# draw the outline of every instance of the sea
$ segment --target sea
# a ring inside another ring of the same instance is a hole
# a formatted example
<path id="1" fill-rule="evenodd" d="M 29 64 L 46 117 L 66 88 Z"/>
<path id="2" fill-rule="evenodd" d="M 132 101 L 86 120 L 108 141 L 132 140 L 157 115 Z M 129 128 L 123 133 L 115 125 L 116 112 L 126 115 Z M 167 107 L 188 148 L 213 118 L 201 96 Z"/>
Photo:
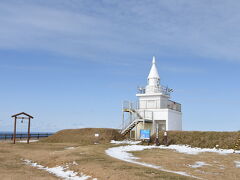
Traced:
<path id="1" fill-rule="evenodd" d="M 35 139 L 36 138 L 42 138 L 50 136 L 54 134 L 56 132 L 31 132 L 30 135 L 30 137 Z M 7 132 L 0 132 L 0 140 L 3 140 L 12 139 L 13 135 L 13 132 L 5 131 Z M 28 137 L 28 133 L 26 132 L 16 132 L 16 138 L 19 139 L 23 139 Z"/>

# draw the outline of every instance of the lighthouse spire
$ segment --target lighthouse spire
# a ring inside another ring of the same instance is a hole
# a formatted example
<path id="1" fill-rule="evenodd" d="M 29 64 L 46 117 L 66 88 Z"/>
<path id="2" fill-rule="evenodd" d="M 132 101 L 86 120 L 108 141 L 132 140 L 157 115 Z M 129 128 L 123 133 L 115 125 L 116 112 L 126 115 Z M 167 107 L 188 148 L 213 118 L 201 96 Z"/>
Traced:
<path id="1" fill-rule="evenodd" d="M 148 85 L 146 87 L 146 94 L 159 93 L 160 91 L 160 76 L 159 76 L 156 64 L 156 61 L 154 55 L 152 61 L 152 66 L 150 72 L 148 76 Z"/>
<path id="2" fill-rule="evenodd" d="M 150 72 L 148 76 L 148 80 L 151 79 L 158 79 L 159 81 L 160 77 L 158 73 L 158 69 L 157 71 L 155 56 L 153 56 L 152 62 L 152 66 Z"/>
<path id="3" fill-rule="evenodd" d="M 156 63 L 155 56 L 153 56 L 152 64 L 155 64 Z"/>

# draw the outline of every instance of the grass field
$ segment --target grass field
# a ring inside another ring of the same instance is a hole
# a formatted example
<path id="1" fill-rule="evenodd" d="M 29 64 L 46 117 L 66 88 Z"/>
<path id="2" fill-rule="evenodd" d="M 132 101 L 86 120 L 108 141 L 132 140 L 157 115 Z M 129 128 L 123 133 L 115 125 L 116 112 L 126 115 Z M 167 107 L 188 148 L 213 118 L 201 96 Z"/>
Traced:
<path id="1" fill-rule="evenodd" d="M 107 179 L 112 180 L 155 180 L 164 179 L 171 180 L 194 179 L 194 178 L 184 176 L 162 171 L 158 169 L 150 168 L 116 159 L 109 156 L 105 153 L 107 149 L 118 146 L 125 146 L 123 145 L 114 145 L 109 143 L 111 139 L 119 140 L 124 139 L 117 130 L 111 129 L 103 129 L 96 128 L 92 129 L 64 130 L 48 138 L 30 144 L 22 143 L 13 144 L 9 141 L 0 141 L 0 179 L 3 180 L 45 180 L 60 179 L 60 178 L 44 170 L 36 168 L 24 163 L 24 160 L 30 160 L 42 166 L 51 168 L 59 166 L 66 167 L 71 170 L 80 174 L 82 173 L 89 176 L 93 179 L 103 180 Z M 222 179 L 235 180 L 240 179 L 240 169 L 233 163 L 236 161 L 240 163 L 240 154 L 235 154 L 221 155 L 214 153 L 202 153 L 194 155 L 179 153 L 173 150 L 155 149 L 151 149 L 132 153 L 134 156 L 139 157 L 136 161 L 150 164 L 160 166 L 165 169 L 173 171 L 181 171 L 194 176 L 205 179 Z M 239 134 L 238 132 L 228 133 L 205 132 L 174 132 L 170 132 L 170 142 L 185 144 L 202 147 L 215 147 L 216 143 L 222 145 L 219 139 L 227 143 L 226 147 L 232 147 L 232 144 Z M 192 168 L 196 162 L 202 162 L 206 165 Z M 95 137 L 96 132 L 100 137 Z"/>
<path id="2" fill-rule="evenodd" d="M 164 168 L 169 169 L 176 171 L 182 171 L 200 178 L 211 180 L 236 180 L 240 179 L 240 168 L 236 167 L 235 161 L 240 161 L 240 154 L 234 154 L 222 155 L 215 153 L 201 153 L 197 155 L 194 155 L 179 153 L 173 151 L 158 149 L 152 149 L 133 153 L 136 157 L 140 157 L 142 161 L 148 163 L 153 164 L 164 167 Z M 202 162 L 205 164 L 202 166 L 198 166 L 195 162 Z"/>
<path id="3" fill-rule="evenodd" d="M 14 145 L 9 142 L 0 142 L 0 170 L 1 180 L 29 180 L 33 179 L 45 180 L 60 179 L 45 171 L 36 169 L 36 168 L 23 164 L 23 159 L 28 159 L 48 167 L 65 166 L 70 163 L 69 169 L 77 172 L 86 174 L 98 179 L 105 180 L 105 179 L 114 180 L 136 180 L 167 179 L 171 180 L 192 179 L 190 178 L 160 171 L 128 163 L 110 157 L 105 154 L 105 150 L 113 145 L 109 144 L 87 145 L 83 145 L 68 143 L 47 143 L 37 142 L 29 144 L 21 143 Z M 73 164 L 74 160 L 78 165 Z M 72 149 L 67 147 L 77 147 Z"/>

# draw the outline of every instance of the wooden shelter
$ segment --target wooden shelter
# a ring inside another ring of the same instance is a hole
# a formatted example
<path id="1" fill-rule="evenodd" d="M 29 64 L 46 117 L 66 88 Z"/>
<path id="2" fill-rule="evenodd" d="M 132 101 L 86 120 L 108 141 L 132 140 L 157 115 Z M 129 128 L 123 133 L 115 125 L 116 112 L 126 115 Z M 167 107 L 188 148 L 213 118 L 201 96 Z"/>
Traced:
<path id="1" fill-rule="evenodd" d="M 33 119 L 33 116 L 30 115 L 24 112 L 19 113 L 11 116 L 13 117 L 11 118 L 14 118 L 14 128 L 13 141 L 15 145 L 16 141 L 16 129 L 17 119 L 22 119 L 20 120 L 27 119 L 28 119 L 28 135 L 27 142 L 29 145 L 30 135 L 30 129 L 31 119 Z"/>

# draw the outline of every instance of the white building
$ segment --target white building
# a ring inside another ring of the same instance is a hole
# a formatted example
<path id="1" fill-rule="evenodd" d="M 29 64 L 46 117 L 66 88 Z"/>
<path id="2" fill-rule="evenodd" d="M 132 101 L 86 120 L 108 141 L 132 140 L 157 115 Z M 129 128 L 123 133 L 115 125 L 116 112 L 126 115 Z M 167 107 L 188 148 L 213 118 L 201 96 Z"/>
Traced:
<path id="1" fill-rule="evenodd" d="M 170 100 L 170 94 L 173 90 L 163 86 L 162 86 L 160 82 L 160 76 L 159 76 L 156 64 L 155 57 L 153 57 L 151 70 L 148 76 L 148 85 L 144 88 L 139 88 L 139 92 L 135 95 L 138 97 L 138 103 L 136 104 L 129 102 L 124 102 L 123 107 L 123 123 L 122 134 L 126 135 L 126 134 L 130 133 L 131 135 L 134 130 L 134 135 L 136 139 L 140 139 L 140 129 L 150 129 L 152 135 L 154 132 L 155 134 L 157 126 L 161 130 L 165 131 L 174 130 L 182 130 L 182 119 L 181 104 Z M 128 117 L 126 120 L 126 111 L 128 113 Z"/>

